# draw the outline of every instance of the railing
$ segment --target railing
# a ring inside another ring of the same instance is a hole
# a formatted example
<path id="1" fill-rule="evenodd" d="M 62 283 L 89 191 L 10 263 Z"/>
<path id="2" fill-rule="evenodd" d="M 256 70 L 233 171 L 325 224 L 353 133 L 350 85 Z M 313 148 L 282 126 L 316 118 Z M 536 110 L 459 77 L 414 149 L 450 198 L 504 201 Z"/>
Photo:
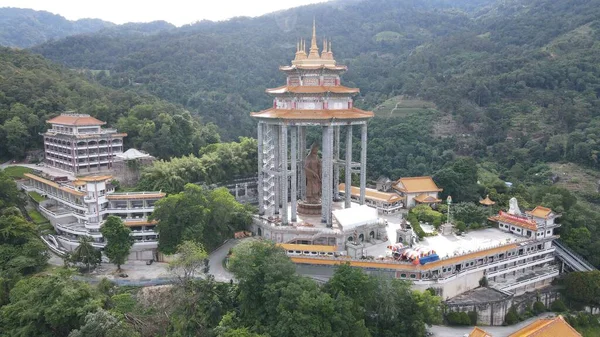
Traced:
<path id="1" fill-rule="evenodd" d="M 547 272 L 543 274 L 530 278 L 519 281 L 511 282 L 507 284 L 496 284 L 492 285 L 492 288 L 497 288 L 503 290 L 510 290 L 533 283 L 550 278 L 556 276 L 560 273 L 559 272 L 558 268 L 549 268 Z"/>
<path id="2" fill-rule="evenodd" d="M 132 196 L 143 195 L 156 194 L 160 194 L 163 192 L 159 191 L 145 191 L 141 192 L 118 192 L 110 194 L 110 196 Z"/>
<path id="3" fill-rule="evenodd" d="M 554 260 L 553 256 L 548 257 L 536 260 L 523 262 L 500 269 L 491 272 L 487 272 L 486 275 L 489 278 L 505 274 L 519 269 L 526 268 L 540 264 L 550 262 Z"/>

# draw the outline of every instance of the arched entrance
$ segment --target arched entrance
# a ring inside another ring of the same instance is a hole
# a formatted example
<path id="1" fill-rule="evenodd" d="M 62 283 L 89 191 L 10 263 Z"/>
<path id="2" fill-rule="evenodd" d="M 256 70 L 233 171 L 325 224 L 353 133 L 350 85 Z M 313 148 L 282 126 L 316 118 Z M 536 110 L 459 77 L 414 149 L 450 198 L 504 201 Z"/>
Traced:
<path id="1" fill-rule="evenodd" d="M 257 231 L 258 236 L 262 236 L 262 229 L 259 227 Z"/>

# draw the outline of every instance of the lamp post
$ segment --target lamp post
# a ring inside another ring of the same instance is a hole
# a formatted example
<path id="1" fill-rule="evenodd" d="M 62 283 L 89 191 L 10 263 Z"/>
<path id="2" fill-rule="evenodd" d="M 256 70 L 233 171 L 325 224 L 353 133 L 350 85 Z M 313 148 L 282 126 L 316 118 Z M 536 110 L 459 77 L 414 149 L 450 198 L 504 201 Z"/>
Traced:
<path id="1" fill-rule="evenodd" d="M 446 200 L 448 207 L 447 219 L 447 223 L 451 224 L 451 210 L 450 205 L 451 207 L 452 199 L 450 195 L 449 195 Z"/>

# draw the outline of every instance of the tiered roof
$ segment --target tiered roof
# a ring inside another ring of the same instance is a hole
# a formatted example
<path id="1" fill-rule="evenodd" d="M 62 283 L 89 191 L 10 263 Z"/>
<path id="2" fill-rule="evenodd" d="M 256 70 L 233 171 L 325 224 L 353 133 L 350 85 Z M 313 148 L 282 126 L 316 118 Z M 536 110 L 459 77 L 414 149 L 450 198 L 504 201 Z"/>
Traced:
<path id="1" fill-rule="evenodd" d="M 479 203 L 485 206 L 491 206 L 495 204 L 495 202 L 490 199 L 488 194 L 487 196 L 486 194 L 486 198 L 479 201 Z"/>
<path id="2" fill-rule="evenodd" d="M 422 193 L 420 194 L 414 198 L 415 201 L 419 203 L 440 203 L 442 200 L 429 195 L 425 193 Z"/>
<path id="3" fill-rule="evenodd" d="M 362 109 L 355 108 L 339 110 L 314 110 L 292 109 L 283 109 L 271 108 L 263 111 L 250 113 L 252 117 L 262 118 L 277 119 L 313 120 L 334 120 L 370 118 L 374 116 L 373 112 L 361 110 Z"/>
<path id="4" fill-rule="evenodd" d="M 528 214 L 534 217 L 547 219 L 548 218 L 552 215 L 552 209 L 541 206 L 536 206 L 533 210 L 526 212 Z"/>
<path id="5" fill-rule="evenodd" d="M 56 124 L 74 126 L 98 126 L 106 124 L 106 122 L 101 121 L 89 115 L 85 114 L 69 114 L 65 113 L 58 116 L 47 121 L 47 123 L 52 124 Z"/>
<path id="6" fill-rule="evenodd" d="M 266 89 L 266 92 L 270 94 L 282 94 L 286 93 L 301 94 L 312 94 L 316 93 L 323 94 L 328 93 L 351 94 L 356 94 L 360 92 L 360 89 L 356 88 L 351 88 L 339 85 L 341 86 L 282 86 L 275 88 Z"/>

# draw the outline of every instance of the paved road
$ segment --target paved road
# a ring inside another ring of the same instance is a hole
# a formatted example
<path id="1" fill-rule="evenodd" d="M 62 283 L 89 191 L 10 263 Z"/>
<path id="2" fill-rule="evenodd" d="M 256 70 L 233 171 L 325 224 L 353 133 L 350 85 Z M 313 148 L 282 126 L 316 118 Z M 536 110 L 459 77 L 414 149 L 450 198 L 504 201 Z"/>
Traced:
<path id="1" fill-rule="evenodd" d="M 216 281 L 223 282 L 228 282 L 233 279 L 233 274 L 227 270 L 223 267 L 223 263 L 230 249 L 240 242 L 240 240 L 233 239 L 226 242 L 218 248 L 212 252 L 209 256 L 209 273 L 214 276 Z"/>
<path id="2" fill-rule="evenodd" d="M 71 172 L 66 171 L 62 170 L 52 167 L 44 165 L 43 166 L 39 166 L 35 164 L 23 164 L 17 163 L 13 164 L 9 162 L 4 162 L 6 163 L 0 164 L 0 169 L 3 169 L 9 166 L 18 166 L 27 167 L 32 169 L 41 171 L 48 174 L 52 176 L 66 176 L 69 180 L 74 180 L 75 178 Z"/>
<path id="3" fill-rule="evenodd" d="M 518 330 L 538 319 L 550 316 L 555 316 L 551 313 L 544 313 L 538 316 L 530 318 L 524 321 L 514 325 L 510 326 L 481 326 L 482 330 L 483 329 L 495 337 L 506 337 Z M 427 330 L 433 333 L 433 336 L 438 337 L 461 337 L 470 333 L 473 327 L 459 327 L 437 326 L 432 326 Z"/>

